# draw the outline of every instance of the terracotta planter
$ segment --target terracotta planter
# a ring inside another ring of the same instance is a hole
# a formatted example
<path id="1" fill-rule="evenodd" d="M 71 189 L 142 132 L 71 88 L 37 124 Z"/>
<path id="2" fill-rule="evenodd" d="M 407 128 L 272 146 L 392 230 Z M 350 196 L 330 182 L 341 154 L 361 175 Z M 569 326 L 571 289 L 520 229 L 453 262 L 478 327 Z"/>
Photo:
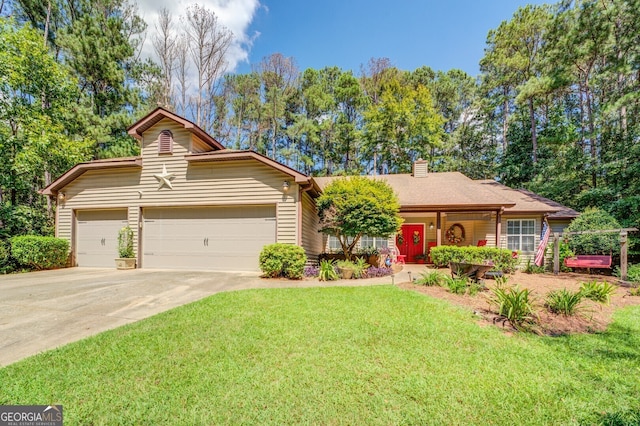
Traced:
<path id="1" fill-rule="evenodd" d="M 116 268 L 119 270 L 123 270 L 134 269 L 136 268 L 136 259 L 134 258 L 119 258 L 115 259 L 116 264 Z"/>

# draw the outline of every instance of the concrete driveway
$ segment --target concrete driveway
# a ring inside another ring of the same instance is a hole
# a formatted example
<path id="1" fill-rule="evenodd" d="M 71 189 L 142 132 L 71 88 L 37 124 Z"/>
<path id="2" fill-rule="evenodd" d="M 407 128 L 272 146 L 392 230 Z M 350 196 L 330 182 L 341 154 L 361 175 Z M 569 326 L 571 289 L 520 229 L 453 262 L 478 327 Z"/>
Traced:
<path id="1" fill-rule="evenodd" d="M 327 284 L 312 280 L 295 281 L 260 279 L 258 273 L 237 272 L 229 273 L 205 271 L 149 270 L 141 269 L 122 271 L 112 269 L 71 268 L 57 270 L 0 276 L 0 367 L 31 355 L 66 344 L 103 331 L 136 321 L 219 292 L 253 288 L 298 287 L 310 287 Z M 390 283 L 390 277 L 366 280 L 334 281 L 330 285 L 369 285 Z M 404 277 L 396 276 L 395 281 L 407 280 L 406 271 Z"/>

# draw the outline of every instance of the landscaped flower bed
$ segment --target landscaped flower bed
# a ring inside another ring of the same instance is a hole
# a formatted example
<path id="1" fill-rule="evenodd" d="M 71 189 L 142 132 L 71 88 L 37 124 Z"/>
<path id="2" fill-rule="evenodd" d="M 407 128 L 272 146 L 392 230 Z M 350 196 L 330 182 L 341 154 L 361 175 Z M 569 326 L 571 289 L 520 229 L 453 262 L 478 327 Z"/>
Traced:
<path id="1" fill-rule="evenodd" d="M 363 258 L 358 258 L 355 262 L 351 262 L 343 260 L 337 261 L 322 259 L 318 266 L 306 266 L 304 272 L 304 276 L 308 278 L 318 278 L 322 281 L 329 281 L 339 279 L 361 279 L 388 276 L 394 273 L 392 269 L 387 267 L 370 266 Z M 344 270 L 351 270 L 351 274 L 344 275 Z"/>
<path id="2" fill-rule="evenodd" d="M 605 330 L 612 319 L 613 313 L 618 309 L 632 305 L 640 305 L 640 291 L 635 288 L 626 288 L 615 285 L 612 278 L 599 276 L 595 278 L 589 274 L 561 273 L 560 275 L 540 274 L 531 275 L 520 271 L 508 276 L 505 281 L 484 280 L 483 284 L 479 286 L 471 281 L 451 277 L 448 269 L 430 270 L 417 277 L 413 283 L 400 283 L 400 287 L 420 292 L 464 306 L 473 311 L 481 322 L 503 326 L 508 330 L 530 330 L 540 334 L 553 335 L 596 332 Z"/>

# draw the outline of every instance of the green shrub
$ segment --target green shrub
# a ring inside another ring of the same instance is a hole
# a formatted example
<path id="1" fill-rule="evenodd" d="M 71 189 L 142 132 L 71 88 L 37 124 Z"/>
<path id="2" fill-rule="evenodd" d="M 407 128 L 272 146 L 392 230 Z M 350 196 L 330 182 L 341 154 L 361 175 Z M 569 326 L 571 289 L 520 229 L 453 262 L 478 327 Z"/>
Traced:
<path id="1" fill-rule="evenodd" d="M 580 309 L 580 303 L 582 302 L 584 295 L 581 291 L 573 292 L 566 289 L 555 290 L 548 293 L 546 297 L 545 305 L 551 313 L 560 314 L 566 316 L 574 316 Z"/>
<path id="2" fill-rule="evenodd" d="M 259 263 L 261 271 L 268 277 L 283 277 L 293 279 L 299 279 L 303 278 L 304 268 L 307 258 L 303 248 L 298 246 L 289 244 L 275 243 L 263 247 L 259 257 Z"/>
<path id="3" fill-rule="evenodd" d="M 615 233 L 590 234 L 568 235 L 568 242 L 571 249 L 577 254 L 595 255 L 599 254 L 606 255 L 611 253 L 616 254 L 620 253 L 619 233 Z M 566 229 L 567 232 L 598 230 L 608 230 L 619 229 L 622 227 L 615 218 L 605 211 L 597 209 L 588 209 L 573 221 Z"/>
<path id="4" fill-rule="evenodd" d="M 31 269 L 40 270 L 64 267 L 67 261 L 69 253 L 69 244 L 66 240 L 54 237 L 32 236 L 19 236 L 11 238 L 11 254 L 18 264 Z"/>
<path id="5" fill-rule="evenodd" d="M 9 243 L 4 241 L 0 239 L 0 274 L 5 274 L 13 272 L 15 266 L 12 261 L 10 254 L 10 247 Z"/>
<path id="6" fill-rule="evenodd" d="M 629 292 L 630 295 L 633 296 L 640 296 L 640 287 L 635 287 L 637 288 L 632 288 Z"/>
<path id="7" fill-rule="evenodd" d="M 488 247 L 480 247 L 466 246 L 462 247 L 452 246 L 439 246 L 431 248 L 430 255 L 433 262 L 436 267 L 444 267 L 448 266 L 450 262 L 473 263 L 481 263 L 485 261 L 490 261 L 494 263 L 494 270 L 498 270 L 506 273 L 510 273 L 514 271 L 518 264 L 519 260 L 513 258 L 511 250 Z"/>
<path id="8" fill-rule="evenodd" d="M 533 305 L 532 292 L 526 288 L 521 290 L 517 286 L 513 287 L 497 286 L 491 290 L 493 295 L 489 300 L 490 304 L 497 307 L 498 314 L 511 324 L 516 330 L 525 330 L 530 328 L 534 323 L 536 318 Z"/>
<path id="9" fill-rule="evenodd" d="M 133 231 L 130 226 L 126 226 L 119 230 L 118 237 L 118 252 L 120 258 L 135 258 L 134 247 L 134 236 Z"/>
<path id="10" fill-rule="evenodd" d="M 640 264 L 629 264 L 627 271 L 627 281 L 636 283 L 640 283 Z M 616 277 L 621 278 L 621 275 L 619 266 L 614 267 L 614 273 Z"/>
<path id="11" fill-rule="evenodd" d="M 445 281 L 447 277 L 446 275 L 438 271 L 432 271 L 420 274 L 420 278 L 416 279 L 415 283 L 419 285 L 432 286 L 441 286 Z"/>
<path id="12" fill-rule="evenodd" d="M 327 281 L 336 280 L 339 278 L 337 273 L 335 270 L 333 261 L 324 259 L 320 261 L 319 280 L 322 281 Z"/>
<path id="13" fill-rule="evenodd" d="M 6 247 L 4 241 L 0 240 L 0 269 L 7 265 L 9 258 L 9 252 Z"/>
<path id="14" fill-rule="evenodd" d="M 581 284 L 580 291 L 584 297 L 591 300 L 596 302 L 609 304 L 611 296 L 616 292 L 617 286 L 614 285 L 607 282 L 602 282 L 593 281 Z"/>

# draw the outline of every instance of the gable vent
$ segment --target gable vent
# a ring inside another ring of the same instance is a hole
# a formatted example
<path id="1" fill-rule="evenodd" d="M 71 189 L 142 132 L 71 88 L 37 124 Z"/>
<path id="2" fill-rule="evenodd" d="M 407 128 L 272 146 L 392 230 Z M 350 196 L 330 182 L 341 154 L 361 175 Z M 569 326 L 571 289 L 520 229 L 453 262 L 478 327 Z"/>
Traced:
<path id="1" fill-rule="evenodd" d="M 158 144 L 158 153 L 172 153 L 173 141 L 173 136 L 170 130 L 164 130 L 160 132 Z"/>

